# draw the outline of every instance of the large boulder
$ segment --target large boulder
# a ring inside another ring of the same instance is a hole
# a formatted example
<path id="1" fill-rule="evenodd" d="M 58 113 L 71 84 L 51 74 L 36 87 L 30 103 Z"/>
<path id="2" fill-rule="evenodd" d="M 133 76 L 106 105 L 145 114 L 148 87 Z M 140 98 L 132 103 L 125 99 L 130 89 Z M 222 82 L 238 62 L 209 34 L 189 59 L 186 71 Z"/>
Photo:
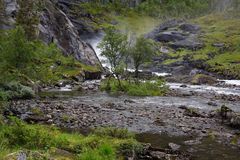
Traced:
<path id="1" fill-rule="evenodd" d="M 155 39 L 160 42 L 174 42 L 186 39 L 186 37 L 180 32 L 164 32 L 159 34 L 155 37 Z"/>
<path id="2" fill-rule="evenodd" d="M 192 50 L 196 50 L 201 49 L 204 45 L 199 39 L 198 37 L 201 29 L 198 25 L 186 23 L 185 21 L 181 20 L 171 20 L 162 24 L 146 35 L 147 38 L 150 38 L 156 41 L 166 43 L 164 44 L 176 50 L 180 48 Z"/>
<path id="3" fill-rule="evenodd" d="M 238 113 L 234 113 L 236 114 L 233 114 L 230 120 L 230 124 L 232 127 L 239 128 L 240 130 L 240 114 Z"/>
<path id="4" fill-rule="evenodd" d="M 192 24 L 191 24 L 186 23 L 182 24 L 179 28 L 184 31 L 194 33 L 198 32 L 201 28 L 200 27 L 200 26 Z"/>
<path id="5" fill-rule="evenodd" d="M 197 85 L 205 84 L 212 85 L 218 82 L 216 78 L 208 75 L 202 74 L 198 74 L 196 75 L 192 78 L 191 83 Z"/>

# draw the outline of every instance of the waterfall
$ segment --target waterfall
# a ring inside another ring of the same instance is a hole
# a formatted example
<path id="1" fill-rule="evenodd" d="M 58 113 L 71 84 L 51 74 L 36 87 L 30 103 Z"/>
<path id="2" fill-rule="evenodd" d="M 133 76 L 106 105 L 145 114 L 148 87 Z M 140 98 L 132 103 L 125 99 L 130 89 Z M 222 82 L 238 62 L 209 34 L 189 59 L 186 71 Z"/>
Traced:
<path id="1" fill-rule="evenodd" d="M 101 42 L 104 36 L 104 33 L 102 32 L 100 33 L 99 33 L 96 35 L 92 37 L 89 37 L 85 39 L 84 40 L 90 44 L 95 51 L 95 52 L 99 59 L 103 67 L 108 68 L 110 68 L 110 64 L 108 62 L 107 58 L 103 56 L 102 57 L 101 50 L 98 46 L 100 42 Z"/>

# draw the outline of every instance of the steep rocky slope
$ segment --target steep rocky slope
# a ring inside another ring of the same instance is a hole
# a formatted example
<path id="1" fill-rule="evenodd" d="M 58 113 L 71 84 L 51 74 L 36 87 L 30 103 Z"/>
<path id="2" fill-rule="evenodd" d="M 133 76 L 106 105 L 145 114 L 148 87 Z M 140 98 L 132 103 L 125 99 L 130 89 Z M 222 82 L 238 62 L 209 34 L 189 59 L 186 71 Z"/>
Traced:
<path id="1" fill-rule="evenodd" d="M 73 23 L 74 19 L 70 19 L 65 13 L 68 9 L 62 10 L 59 8 L 63 8 L 64 1 L 54 2 L 55 1 L 46 0 L 44 9 L 41 11 L 40 15 L 39 34 L 39 38 L 48 44 L 53 42 L 57 44 L 57 45 L 62 51 L 66 56 L 71 55 L 75 57 L 75 59 L 79 60 L 85 64 L 91 65 L 95 65 L 95 66 L 100 64 L 95 52 L 91 46 L 87 43 L 81 39 L 81 34 L 78 30 L 86 30 L 87 26 L 82 23 L 84 25 L 77 25 L 77 26 Z M 1 23 L 0 26 L 1 29 L 9 29 L 13 27 L 15 23 L 15 19 L 19 8 L 18 1 L 16 0 L 4 0 L 4 9 L 5 7 L 3 22 L 5 23 Z"/>
<path id="2" fill-rule="evenodd" d="M 153 59 L 152 70 L 160 72 L 169 72 L 175 75 L 189 75 L 193 72 L 208 74 L 213 73 L 220 78 L 239 79 L 240 74 L 239 73 L 239 35 L 240 31 L 238 27 L 239 25 L 239 17 L 231 14 L 224 14 L 213 14 L 190 20 L 188 22 L 181 20 L 171 20 L 163 23 L 154 30 L 145 36 L 156 41 L 159 45 L 159 54 Z"/>

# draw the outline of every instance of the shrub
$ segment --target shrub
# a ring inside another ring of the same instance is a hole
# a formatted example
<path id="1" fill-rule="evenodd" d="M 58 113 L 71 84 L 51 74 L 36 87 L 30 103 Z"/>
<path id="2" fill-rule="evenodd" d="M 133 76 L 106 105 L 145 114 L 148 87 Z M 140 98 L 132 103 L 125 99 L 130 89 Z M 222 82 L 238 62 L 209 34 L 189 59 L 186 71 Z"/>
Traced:
<path id="1" fill-rule="evenodd" d="M 0 156 L 3 157 L 10 152 L 14 151 L 15 152 L 19 150 L 27 150 L 27 153 L 34 151 L 48 155 L 56 155 L 55 149 L 57 148 L 65 150 L 69 152 L 73 157 L 77 156 L 79 160 L 115 160 L 118 154 L 116 153 L 125 153 L 117 150 L 125 148 L 129 150 L 133 149 L 140 144 L 130 136 L 126 136 L 123 134 L 130 135 L 127 131 L 128 130 L 109 129 L 94 132 L 94 133 L 88 136 L 83 136 L 77 133 L 65 133 L 61 132 L 55 128 L 39 125 L 29 125 L 15 118 L 11 118 L 9 124 L 0 125 Z M 127 147 L 120 147 L 122 146 L 129 146 Z"/>
<path id="2" fill-rule="evenodd" d="M 103 81 L 101 85 L 101 89 L 109 92 L 114 94 L 123 92 L 131 96 L 163 96 L 168 90 L 169 89 L 165 86 L 165 82 L 161 80 L 153 81 L 131 82 L 126 80 L 122 80 L 121 83 L 122 83 L 122 87 L 120 88 L 118 84 L 117 80 L 112 78 L 109 82 L 110 84 L 109 86 L 107 81 Z"/>
<path id="3" fill-rule="evenodd" d="M 3 84 L 0 88 L 2 88 L 2 92 L 0 92 L 0 97 L 2 97 L 2 100 L 9 100 L 9 99 L 30 99 L 30 98 L 33 98 L 35 94 L 34 91 L 30 87 L 24 86 L 19 83 L 19 82 L 11 82 L 7 84 Z M 2 96 L 1 96 L 1 93 L 2 93 Z"/>
<path id="4" fill-rule="evenodd" d="M 4 138 L 8 139 L 8 147 L 21 146 L 23 146 L 29 149 L 37 148 L 41 148 L 43 149 L 47 147 L 52 146 L 54 143 L 54 139 L 52 139 L 53 134 L 47 130 L 42 127 L 43 126 L 35 125 L 36 126 L 27 125 L 19 120 L 15 118 L 12 118 L 11 121 L 12 125 L 10 127 L 4 126 L 3 126 L 0 128 L 1 132 L 4 137 Z"/>

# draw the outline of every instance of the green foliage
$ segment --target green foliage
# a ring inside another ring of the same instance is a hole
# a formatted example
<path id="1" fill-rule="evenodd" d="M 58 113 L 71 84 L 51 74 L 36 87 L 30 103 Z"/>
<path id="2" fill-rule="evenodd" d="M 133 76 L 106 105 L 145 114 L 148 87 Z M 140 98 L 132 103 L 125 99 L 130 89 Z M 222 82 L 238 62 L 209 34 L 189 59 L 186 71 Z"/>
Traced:
<path id="1" fill-rule="evenodd" d="M 128 42 L 127 41 L 127 36 L 117 32 L 117 30 L 112 26 L 113 27 L 108 27 L 105 32 L 106 34 L 103 39 L 101 43 L 99 44 L 99 48 L 102 50 L 101 54 L 107 58 L 109 63 L 110 63 L 110 68 L 112 75 L 116 76 L 118 80 L 119 87 L 121 88 L 121 83 L 119 75 L 124 72 L 124 58 L 126 55 L 126 50 Z"/>
<path id="2" fill-rule="evenodd" d="M 141 36 L 137 38 L 135 46 L 134 46 L 130 52 L 130 57 L 132 58 L 135 69 L 135 75 L 138 79 L 138 71 L 140 66 L 147 62 L 150 62 L 152 59 L 155 53 L 153 46 L 153 41 L 150 40 L 145 38 L 142 36 Z"/>
<path id="3" fill-rule="evenodd" d="M 0 83 L 6 84 L 12 81 L 17 81 L 25 85 L 32 85 L 36 81 L 38 81 L 49 84 L 56 82 L 64 77 L 70 77 L 80 75 L 85 70 L 99 70 L 95 67 L 84 65 L 77 61 L 72 57 L 64 57 L 58 48 L 53 44 L 47 45 L 39 41 L 30 41 L 26 39 L 25 33 L 22 27 L 18 27 L 8 31 L 4 31 L 0 32 L 0 73 L 1 71 L 0 79 Z"/>
<path id="4" fill-rule="evenodd" d="M 27 153 L 34 153 L 38 152 L 42 157 L 53 158 L 59 157 L 71 159 L 88 160 L 92 159 L 95 160 L 115 160 L 119 155 L 121 149 L 126 148 L 120 146 L 141 146 L 131 137 L 125 137 L 124 139 L 111 137 L 107 135 L 101 135 L 101 132 L 94 133 L 88 136 L 83 136 L 79 134 L 73 134 L 60 132 L 57 128 L 50 127 L 39 125 L 29 125 L 15 118 L 11 118 L 11 123 L 7 124 L 0 125 L 0 153 L 1 157 L 4 157 L 8 154 L 20 150 L 27 151 Z M 57 149 L 65 150 L 69 152 L 68 156 L 66 158 L 62 152 L 56 152 Z M 121 132 L 116 129 L 115 133 L 116 132 Z M 131 149 L 135 149 L 134 147 Z"/>
<path id="5" fill-rule="evenodd" d="M 116 155 L 115 151 L 110 145 L 104 144 L 99 147 L 99 148 L 94 150 L 90 150 L 84 153 L 79 156 L 79 160 L 114 160 L 116 159 Z"/>
<path id="6" fill-rule="evenodd" d="M 47 130 L 42 127 L 38 125 L 33 126 L 27 125 L 19 120 L 14 118 L 12 118 L 12 125 L 10 126 L 6 126 L 4 125 L 0 127 L 1 133 L 1 137 L 3 141 L 6 139 L 8 140 L 6 146 L 11 147 L 20 147 L 20 146 L 25 148 L 32 149 L 36 148 L 43 149 L 46 147 L 48 147 L 54 144 L 54 142 L 52 138 L 50 138 L 54 135 L 53 132 L 51 133 Z"/>
<path id="7" fill-rule="evenodd" d="M 4 37 L 2 37 L 1 46 L 1 62 L 4 61 L 6 65 L 1 72 L 3 72 L 7 71 L 8 68 L 19 68 L 23 69 L 26 68 L 28 63 L 31 62 L 32 59 L 34 55 L 32 44 L 26 39 L 25 34 L 23 29 L 19 27 L 18 27 L 10 32 L 6 33 Z"/>
<path id="8" fill-rule="evenodd" d="M 2 99 L 0 97 L 0 101 L 1 100 L 18 99 L 29 99 L 34 97 L 35 95 L 34 91 L 29 87 L 21 85 L 20 83 L 16 82 L 11 82 L 7 84 L 2 84 L 0 87 L 3 96 Z"/>
<path id="9" fill-rule="evenodd" d="M 149 0 L 140 4 L 136 9 L 138 12 L 146 14 L 153 16 L 161 17 L 165 18 L 166 17 L 181 17 L 179 16 L 190 17 L 195 16 L 206 12 L 209 8 L 209 1 L 207 0 L 180 0 L 182 1 L 176 0 L 161 1 L 157 0 Z"/>
<path id="10" fill-rule="evenodd" d="M 114 94 L 123 92 L 131 96 L 160 96 L 164 95 L 167 91 L 169 89 L 165 86 L 165 82 L 161 80 L 154 81 L 136 82 L 132 82 L 125 80 L 121 80 L 122 87 L 119 87 L 118 82 L 116 79 L 112 78 L 109 82 L 107 81 L 103 81 L 101 85 L 101 89 L 109 92 Z"/>
<path id="11" fill-rule="evenodd" d="M 102 52 L 101 54 L 107 58 L 111 66 L 111 70 L 114 74 L 118 74 L 118 69 L 120 66 L 123 60 L 124 55 L 125 55 L 127 44 L 127 36 L 120 33 L 118 33 L 114 27 L 108 27 L 105 32 L 106 34 L 102 41 L 99 45 L 99 49 L 100 48 Z"/>
<path id="12" fill-rule="evenodd" d="M 19 0 L 19 1 L 20 8 L 17 14 L 16 20 L 17 24 L 22 26 L 25 32 L 27 37 L 29 40 L 33 40 L 37 38 L 37 33 L 39 21 L 39 17 L 37 8 L 38 0 Z"/>

